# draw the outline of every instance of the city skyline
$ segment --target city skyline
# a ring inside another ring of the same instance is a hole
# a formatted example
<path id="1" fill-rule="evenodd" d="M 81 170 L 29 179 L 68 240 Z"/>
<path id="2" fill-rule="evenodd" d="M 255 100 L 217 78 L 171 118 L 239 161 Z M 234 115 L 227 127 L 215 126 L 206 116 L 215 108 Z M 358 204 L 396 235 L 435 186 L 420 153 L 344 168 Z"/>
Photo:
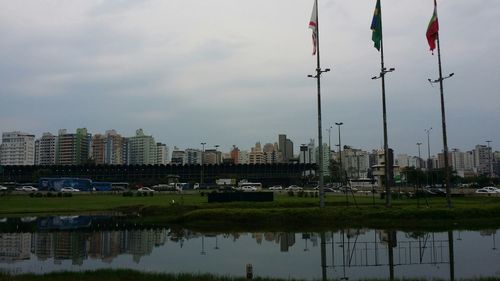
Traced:
<path id="1" fill-rule="evenodd" d="M 91 128 L 92 135 L 113 128 L 125 136 L 132 136 L 136 128 L 142 128 L 171 147 L 181 144 L 193 148 L 200 147 L 199 143 L 217 144 L 228 151 L 233 144 L 249 149 L 257 142 L 275 142 L 277 133 L 288 134 L 296 147 L 312 138 L 317 139 L 315 85 L 306 75 L 314 72 L 315 60 L 311 55 L 311 34 L 307 26 L 313 1 L 285 1 L 237 3 L 221 0 L 204 3 L 173 1 L 122 1 L 113 2 L 85 1 L 35 3 L 28 1 L 2 1 L 5 8 L 1 11 L 3 42 L 0 48 L 0 56 L 4 62 L 0 67 L 1 94 L 0 131 L 7 132 L 19 130 L 40 136 L 47 131 L 55 133 L 60 128 Z M 445 73 L 457 73 L 446 84 L 445 98 L 447 113 L 449 148 L 469 149 L 490 139 L 494 152 L 500 135 L 495 126 L 500 117 L 496 66 L 500 62 L 496 52 L 500 32 L 496 27 L 500 18 L 500 3 L 493 1 L 438 1 Z M 365 149 L 379 148 L 382 142 L 379 84 L 370 80 L 379 70 L 378 53 L 372 46 L 370 24 L 375 1 L 356 3 L 324 0 L 319 2 L 321 29 L 321 52 L 324 66 L 333 68 L 323 79 L 323 129 L 342 121 L 342 143 Z M 382 5 L 387 66 L 397 68 L 387 80 L 389 146 L 398 152 L 417 155 L 417 142 L 426 143 L 425 129 L 432 127 L 431 150 L 435 155 L 442 150 L 438 89 L 428 84 L 427 79 L 437 77 L 437 59 L 428 49 L 425 32 L 433 10 L 433 1 L 409 1 L 383 0 Z M 328 144 L 328 135 L 325 130 L 323 141 Z M 332 140 L 337 139 L 333 129 Z"/>

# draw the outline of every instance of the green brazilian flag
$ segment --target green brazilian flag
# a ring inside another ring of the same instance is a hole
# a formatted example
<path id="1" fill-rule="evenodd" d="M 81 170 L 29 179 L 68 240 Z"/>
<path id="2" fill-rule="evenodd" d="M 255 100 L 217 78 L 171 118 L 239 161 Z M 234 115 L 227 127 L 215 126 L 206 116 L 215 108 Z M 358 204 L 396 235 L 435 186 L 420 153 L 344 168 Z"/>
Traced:
<path id="1" fill-rule="evenodd" d="M 371 25 L 372 35 L 372 40 L 374 43 L 374 47 L 378 50 L 380 51 L 382 38 L 382 22 L 381 7 L 380 0 L 377 0 L 377 1 L 372 21 Z"/>

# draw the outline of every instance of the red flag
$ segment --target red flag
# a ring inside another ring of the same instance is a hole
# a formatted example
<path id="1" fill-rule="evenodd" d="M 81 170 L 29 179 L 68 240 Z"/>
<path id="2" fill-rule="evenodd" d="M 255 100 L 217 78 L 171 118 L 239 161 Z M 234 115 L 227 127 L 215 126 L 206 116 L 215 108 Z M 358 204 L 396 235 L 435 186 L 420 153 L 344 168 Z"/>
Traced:
<path id="1" fill-rule="evenodd" d="M 436 41 L 438 37 L 439 29 L 439 25 L 437 13 L 437 5 L 436 0 L 434 0 L 434 12 L 428 26 L 427 30 L 426 35 L 431 52 L 432 51 L 436 48 Z"/>
<path id="2" fill-rule="evenodd" d="M 309 28 L 312 29 L 312 35 L 313 47 L 313 51 L 312 55 L 316 55 L 317 49 L 317 0 L 315 0 L 311 17 L 309 24 Z"/>

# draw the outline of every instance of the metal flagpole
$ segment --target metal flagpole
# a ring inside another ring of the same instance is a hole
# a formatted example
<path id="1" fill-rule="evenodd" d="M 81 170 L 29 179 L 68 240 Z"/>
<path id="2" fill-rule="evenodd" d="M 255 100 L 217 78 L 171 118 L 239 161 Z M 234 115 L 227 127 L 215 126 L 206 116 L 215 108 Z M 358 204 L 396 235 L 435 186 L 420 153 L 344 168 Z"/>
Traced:
<path id="1" fill-rule="evenodd" d="M 440 87 L 441 112 L 442 118 L 443 149 L 445 170 L 446 199 L 447 205 L 450 209 L 452 206 L 451 199 L 450 176 L 450 170 L 448 158 L 448 148 L 447 139 L 446 122 L 445 115 L 444 92 L 443 81 L 453 76 L 454 73 L 449 74 L 447 77 L 443 77 L 442 71 L 442 67 L 440 47 L 439 31 L 436 35 L 437 43 L 438 57 L 439 75 L 439 79 L 433 81 L 429 79 L 430 83 L 439 83 Z M 435 8 L 437 10 L 437 2 L 438 1 L 434 0 Z"/>
<path id="2" fill-rule="evenodd" d="M 315 0 L 316 26 L 315 30 L 316 34 L 316 50 L 317 62 L 316 75 L 308 75 L 308 77 L 315 78 L 317 79 L 317 96 L 318 118 L 318 153 L 318 157 L 319 185 L 320 208 L 324 208 L 325 204 L 324 193 L 324 178 L 323 155 L 322 132 L 321 109 L 321 75 L 322 73 L 330 71 L 329 67 L 324 70 L 321 69 L 320 58 L 319 23 L 318 9 L 317 0 Z"/>
<path id="3" fill-rule="evenodd" d="M 380 30 L 381 34 L 380 41 L 381 67 L 381 71 L 379 77 L 372 77 L 372 79 L 381 79 L 382 83 L 382 93 L 383 115 L 383 123 L 384 145 L 384 157 L 385 181 L 386 203 L 386 207 L 391 207 L 392 203 L 391 196 L 390 182 L 391 184 L 390 173 L 391 164 L 389 162 L 389 152 L 388 143 L 387 124 L 386 102 L 385 93 L 385 76 L 386 74 L 395 70 L 393 67 L 387 70 L 384 64 L 384 58 L 383 37 L 382 32 L 383 34 L 381 8 L 381 6 L 379 11 L 380 15 Z"/>

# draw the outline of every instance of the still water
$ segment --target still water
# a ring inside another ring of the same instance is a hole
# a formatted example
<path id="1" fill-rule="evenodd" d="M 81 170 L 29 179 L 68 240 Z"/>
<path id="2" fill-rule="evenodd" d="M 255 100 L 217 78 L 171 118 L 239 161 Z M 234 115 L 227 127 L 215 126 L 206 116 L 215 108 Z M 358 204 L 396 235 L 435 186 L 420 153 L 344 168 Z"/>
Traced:
<path id="1" fill-rule="evenodd" d="M 353 280 L 368 278 L 390 279 L 407 277 L 453 279 L 477 277 L 481 276 L 500 277 L 500 253 L 496 245 L 496 230 L 470 231 L 454 231 L 434 233 L 422 232 L 396 232 L 368 229 L 346 229 L 321 233 L 309 232 L 289 233 L 279 232 L 231 233 L 199 233 L 188 230 L 157 227 L 143 227 L 118 221 L 112 217 L 71 216 L 63 217 L 0 219 L 0 270 L 14 274 L 25 273 L 43 273 L 57 271 L 77 271 L 107 268 L 122 268 L 153 272 L 184 273 L 210 273 L 218 275 L 245 276 L 246 265 L 252 264 L 254 276 L 264 277 L 295 278 L 311 280 L 347 278 Z"/>

